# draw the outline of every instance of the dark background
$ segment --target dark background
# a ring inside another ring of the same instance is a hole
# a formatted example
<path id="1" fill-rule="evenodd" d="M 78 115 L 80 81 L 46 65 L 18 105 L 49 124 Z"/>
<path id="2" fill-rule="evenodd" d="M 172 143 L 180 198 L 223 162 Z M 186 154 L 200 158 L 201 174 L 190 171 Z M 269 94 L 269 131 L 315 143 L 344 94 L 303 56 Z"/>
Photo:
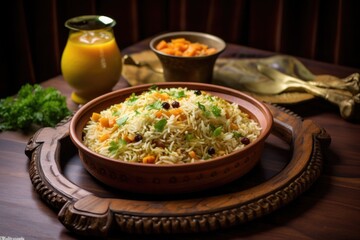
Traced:
<path id="1" fill-rule="evenodd" d="M 69 31 L 64 27 L 64 23 L 67 19 L 81 15 L 104 15 L 114 18 L 117 23 L 114 29 L 117 42 L 121 49 L 144 39 L 163 32 L 184 30 L 206 32 L 219 36 L 227 42 L 322 61 L 360 69 L 360 22 L 359 17 L 360 1 L 355 0 L 176 0 L 19 0 L 13 0 L 6 3 L 2 8 L 1 20 L 0 81 L 0 97 L 15 94 L 24 83 L 38 83 L 55 76 L 61 74 L 60 63 L 62 52 L 65 46 Z"/>

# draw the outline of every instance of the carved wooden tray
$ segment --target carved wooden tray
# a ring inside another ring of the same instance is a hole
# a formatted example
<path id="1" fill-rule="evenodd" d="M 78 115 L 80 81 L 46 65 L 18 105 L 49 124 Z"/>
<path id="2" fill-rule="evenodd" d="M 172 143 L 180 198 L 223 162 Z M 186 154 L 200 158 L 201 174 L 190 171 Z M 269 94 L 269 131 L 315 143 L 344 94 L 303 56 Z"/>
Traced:
<path id="1" fill-rule="evenodd" d="M 82 235 L 92 235 L 105 236 L 111 233 L 121 234 L 121 232 L 142 234 L 157 233 L 191 233 L 211 231 L 245 223 L 273 212 L 292 201 L 309 188 L 320 175 L 323 161 L 322 151 L 330 142 L 330 136 L 313 122 L 309 120 L 303 120 L 286 110 L 272 105 L 268 105 L 274 117 L 274 125 L 268 141 L 265 145 L 263 156 L 258 166 L 248 174 L 232 183 L 220 188 L 191 194 L 164 196 L 154 196 L 125 193 L 118 190 L 112 189 L 98 183 L 86 190 L 82 183 L 74 183 L 62 172 L 71 155 L 77 157 L 77 149 L 72 143 L 69 136 L 69 129 L 70 119 L 62 121 L 57 127 L 40 129 L 29 141 L 25 151 L 30 160 L 29 172 L 32 183 L 37 192 L 58 214 L 59 221 L 69 230 Z M 274 150 L 276 144 L 273 140 L 281 146 L 278 150 Z M 86 182 L 97 181 L 89 176 Z M 95 188 L 102 188 L 98 192 Z"/>

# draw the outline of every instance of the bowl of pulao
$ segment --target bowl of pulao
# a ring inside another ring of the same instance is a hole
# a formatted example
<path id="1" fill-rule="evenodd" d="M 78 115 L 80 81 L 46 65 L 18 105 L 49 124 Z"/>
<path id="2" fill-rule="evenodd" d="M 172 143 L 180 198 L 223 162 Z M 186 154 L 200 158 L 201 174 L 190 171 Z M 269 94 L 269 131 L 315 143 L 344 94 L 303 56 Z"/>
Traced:
<path id="1" fill-rule="evenodd" d="M 70 124 L 70 135 L 71 139 L 78 149 L 81 162 L 87 171 L 94 177 L 103 183 L 112 187 L 129 192 L 159 194 L 173 194 L 200 191 L 218 187 L 231 182 L 245 175 L 259 162 L 263 151 L 265 141 L 269 134 L 273 123 L 273 116 L 265 104 L 239 91 L 225 87 L 205 83 L 183 82 L 164 82 L 162 83 L 140 85 L 119 90 L 103 95 L 89 102 L 80 108 L 74 115 Z"/>

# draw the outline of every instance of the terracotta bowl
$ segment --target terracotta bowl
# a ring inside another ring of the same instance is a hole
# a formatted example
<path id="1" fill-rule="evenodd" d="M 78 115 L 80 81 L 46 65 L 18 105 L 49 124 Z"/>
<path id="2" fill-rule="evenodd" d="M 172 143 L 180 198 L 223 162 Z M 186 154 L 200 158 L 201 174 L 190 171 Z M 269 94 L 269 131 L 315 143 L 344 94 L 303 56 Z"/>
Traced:
<path id="1" fill-rule="evenodd" d="M 203 90 L 227 100 L 238 104 L 242 111 L 246 112 L 261 125 L 262 129 L 260 136 L 253 142 L 241 149 L 224 156 L 201 162 L 177 165 L 160 165 L 137 163 L 131 163 L 112 159 L 101 155 L 94 152 L 85 146 L 82 141 L 83 128 L 89 120 L 93 112 L 99 112 L 109 107 L 114 104 L 122 102 L 133 93 L 138 94 L 148 90 L 151 85 L 149 84 L 127 88 L 112 92 L 99 97 L 87 103 L 76 112 L 71 121 L 70 126 L 70 137 L 79 150 L 79 155 L 83 165 L 89 173 L 102 182 L 113 187 L 130 192 L 159 194 L 180 193 L 199 191 L 216 187 L 226 184 L 242 176 L 251 170 L 258 162 L 262 154 L 265 140 L 269 134 L 273 123 L 273 119 L 272 115 L 266 106 L 257 100 L 241 92 L 225 87 L 201 83 L 165 82 L 156 84 L 159 88 L 184 87 L 195 90 Z"/>
<path id="2" fill-rule="evenodd" d="M 164 80 L 172 82 L 194 82 L 211 83 L 212 79 L 214 65 L 217 58 L 226 48 L 226 44 L 223 40 L 216 36 L 205 33 L 197 32 L 181 31 L 179 32 L 172 32 L 159 35 L 151 40 L 149 46 L 159 59 L 162 65 L 164 73 Z M 186 57 L 169 55 L 157 50 L 156 46 L 160 41 L 164 40 L 167 42 L 177 38 L 184 38 L 189 41 L 194 43 L 196 42 L 204 44 L 210 48 L 214 48 L 218 51 L 212 55 L 202 56 Z"/>

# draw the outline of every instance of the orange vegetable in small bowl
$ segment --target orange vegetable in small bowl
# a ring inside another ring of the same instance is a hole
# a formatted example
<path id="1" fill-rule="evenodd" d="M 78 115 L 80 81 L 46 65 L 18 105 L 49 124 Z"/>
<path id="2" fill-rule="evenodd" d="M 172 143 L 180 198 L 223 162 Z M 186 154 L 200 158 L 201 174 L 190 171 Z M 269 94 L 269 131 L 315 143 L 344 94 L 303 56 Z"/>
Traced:
<path id="1" fill-rule="evenodd" d="M 156 46 L 156 49 L 166 54 L 178 56 L 188 57 L 203 56 L 207 56 L 215 53 L 218 51 L 214 48 L 210 48 L 205 44 L 200 43 L 196 42 L 189 42 L 191 41 L 184 39 L 186 38 L 175 38 L 177 39 L 172 39 L 169 43 L 164 40 L 160 41 Z"/>

